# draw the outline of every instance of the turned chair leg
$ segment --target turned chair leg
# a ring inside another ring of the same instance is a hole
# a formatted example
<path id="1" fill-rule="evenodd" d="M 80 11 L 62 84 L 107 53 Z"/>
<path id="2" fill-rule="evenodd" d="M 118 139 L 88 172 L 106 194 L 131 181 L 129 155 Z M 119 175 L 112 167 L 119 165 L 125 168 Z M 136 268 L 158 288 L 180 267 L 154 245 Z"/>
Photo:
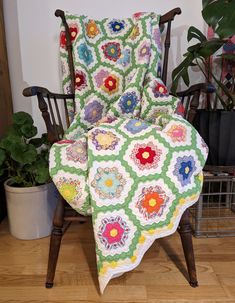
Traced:
<path id="1" fill-rule="evenodd" d="M 195 262 L 193 246 L 192 237 L 192 231 L 189 219 L 189 210 L 187 209 L 182 216 L 179 226 L 178 230 L 180 234 L 182 244 L 185 258 L 187 266 L 189 278 L 189 284 L 193 287 L 197 287 L 198 285 Z"/>
<path id="2" fill-rule="evenodd" d="M 48 262 L 47 275 L 45 286 L 47 288 L 52 288 L 54 279 L 57 262 L 59 253 L 62 236 L 63 232 L 62 230 L 64 222 L 64 208 L 65 208 L 63 199 L 61 198 L 60 197 L 55 211 L 53 222 L 53 227 L 51 236 L 50 241 L 50 245 Z"/>

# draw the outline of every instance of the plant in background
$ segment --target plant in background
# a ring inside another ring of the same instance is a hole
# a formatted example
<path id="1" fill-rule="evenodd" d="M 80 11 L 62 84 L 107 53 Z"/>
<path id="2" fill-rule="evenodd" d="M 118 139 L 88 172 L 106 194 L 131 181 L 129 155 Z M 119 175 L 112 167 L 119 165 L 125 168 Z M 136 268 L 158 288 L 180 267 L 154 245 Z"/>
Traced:
<path id="1" fill-rule="evenodd" d="M 36 186 L 42 184 L 48 183 L 50 179 L 48 167 L 49 143 L 45 133 L 39 138 L 34 138 L 37 134 L 37 129 L 34 125 L 34 121 L 30 115 L 24 112 L 19 112 L 14 114 L 13 115 L 13 123 L 6 136 L 0 140 L 0 176 L 3 175 L 7 178 L 10 178 L 13 186 L 26 187 Z"/>
<path id="2" fill-rule="evenodd" d="M 190 83 L 188 69 L 192 66 L 198 66 L 209 84 L 212 78 L 212 82 L 215 84 L 214 87 L 216 96 L 214 104 L 208 104 L 208 109 L 217 109 L 217 101 L 219 100 L 224 110 L 233 110 L 235 105 L 235 75 L 233 74 L 231 86 L 229 90 L 221 80 L 221 77 L 213 73 L 211 64 L 208 58 L 217 52 L 222 47 L 228 43 L 231 36 L 235 35 L 235 0 L 202 0 L 203 7 L 202 14 L 204 20 L 213 30 L 217 36 L 217 38 L 209 39 L 198 29 L 192 26 L 189 28 L 187 37 L 188 43 L 193 39 L 197 39 L 197 43 L 187 48 L 187 52 L 183 55 L 185 57 L 178 67 L 173 70 L 172 77 L 173 82 L 172 87 L 172 92 L 176 93 L 179 80 L 182 78 L 187 87 Z M 232 54 L 220 54 L 221 60 L 228 60 L 235 61 L 235 54 L 231 53 Z"/>

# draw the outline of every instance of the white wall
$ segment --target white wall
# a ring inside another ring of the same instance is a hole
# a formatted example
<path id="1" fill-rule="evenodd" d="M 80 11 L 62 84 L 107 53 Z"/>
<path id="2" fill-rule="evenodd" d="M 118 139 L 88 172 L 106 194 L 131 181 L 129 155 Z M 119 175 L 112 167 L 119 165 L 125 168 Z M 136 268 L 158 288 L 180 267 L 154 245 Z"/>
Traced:
<path id="1" fill-rule="evenodd" d="M 4 8 L 5 24 L 11 84 L 13 97 L 13 103 L 14 111 L 24 110 L 32 114 L 35 121 L 40 131 L 44 130 L 43 122 L 38 111 L 36 103 L 36 99 L 30 100 L 22 96 L 22 89 L 27 86 L 33 85 L 44 86 L 52 91 L 61 92 L 59 61 L 58 52 L 59 26 L 60 22 L 54 15 L 54 11 L 58 8 L 74 13 L 90 15 L 95 18 L 107 17 L 125 17 L 130 16 L 133 12 L 144 11 L 154 11 L 162 14 L 175 7 L 180 7 L 182 10 L 182 14 L 176 17 L 173 24 L 172 35 L 172 46 L 170 55 L 169 70 L 170 71 L 182 60 L 182 55 L 187 48 L 186 35 L 189 26 L 193 25 L 202 30 L 204 25 L 201 15 L 201 1 L 175 0 L 168 1 L 152 0 L 121 0 L 117 1 L 103 0 L 26 0 L 4 0 Z M 192 82 L 199 82 L 198 76 L 194 74 Z M 171 77 L 169 71 L 169 81 Z"/>

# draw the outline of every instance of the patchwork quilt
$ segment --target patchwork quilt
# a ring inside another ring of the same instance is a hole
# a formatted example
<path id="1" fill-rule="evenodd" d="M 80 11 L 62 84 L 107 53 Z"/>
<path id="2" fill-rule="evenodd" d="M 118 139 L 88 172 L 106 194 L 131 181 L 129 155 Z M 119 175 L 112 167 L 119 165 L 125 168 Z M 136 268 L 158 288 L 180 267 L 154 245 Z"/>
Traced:
<path id="1" fill-rule="evenodd" d="M 138 13 L 131 18 L 94 20 L 84 16 L 66 15 L 71 37 L 75 70 L 75 86 L 76 106 L 69 108 L 72 122 L 63 139 L 52 146 L 50 153 L 50 174 L 60 193 L 69 204 L 79 213 L 85 215 L 92 215 L 92 219 L 96 246 L 97 265 L 100 288 L 102 293 L 110 280 L 136 267 L 155 239 L 172 234 L 176 230 L 183 212 L 198 200 L 203 180 L 202 170 L 208 153 L 207 147 L 195 129 L 176 112 L 180 108 L 178 99 L 170 94 L 160 78 L 161 68 L 161 35 L 159 27 L 159 16 L 153 13 Z M 64 91 L 69 93 L 71 82 L 69 74 L 65 32 L 62 26 L 60 38 L 60 51 L 62 66 Z"/>

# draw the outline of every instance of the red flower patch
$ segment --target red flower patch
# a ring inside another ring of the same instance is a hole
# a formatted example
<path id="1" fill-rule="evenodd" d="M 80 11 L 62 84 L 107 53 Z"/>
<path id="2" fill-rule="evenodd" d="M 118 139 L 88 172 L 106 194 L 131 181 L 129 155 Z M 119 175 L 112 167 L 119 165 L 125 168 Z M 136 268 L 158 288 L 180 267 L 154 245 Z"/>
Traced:
<path id="1" fill-rule="evenodd" d="M 71 42 L 73 42 L 75 39 L 78 33 L 78 27 L 75 25 L 71 25 L 69 28 Z M 62 48 L 66 48 L 66 40 L 67 42 L 65 31 L 61 31 L 60 36 L 60 45 Z"/>
<path id="2" fill-rule="evenodd" d="M 86 76 L 84 72 L 82 71 L 76 71 L 75 76 L 75 88 L 79 90 L 81 90 L 87 86 Z"/>
<path id="3" fill-rule="evenodd" d="M 136 153 L 136 158 L 139 160 L 142 165 L 144 165 L 148 163 L 152 164 L 154 161 L 154 159 L 156 155 L 155 149 L 154 151 L 150 146 L 146 146 L 145 148 L 139 148 L 137 154 Z"/>
<path id="4" fill-rule="evenodd" d="M 118 90 L 118 86 L 119 82 L 118 78 L 112 75 L 108 76 L 104 81 L 103 88 L 107 93 L 111 94 L 117 91 Z"/>
<path id="5" fill-rule="evenodd" d="M 154 96 L 157 97 L 164 97 L 169 95 L 168 90 L 165 85 L 157 82 L 153 89 Z"/>
<path id="6" fill-rule="evenodd" d="M 103 53 L 104 52 L 105 57 L 112 61 L 116 62 L 119 58 L 121 55 L 121 53 L 120 44 L 116 42 L 109 42 L 102 46 Z"/>

